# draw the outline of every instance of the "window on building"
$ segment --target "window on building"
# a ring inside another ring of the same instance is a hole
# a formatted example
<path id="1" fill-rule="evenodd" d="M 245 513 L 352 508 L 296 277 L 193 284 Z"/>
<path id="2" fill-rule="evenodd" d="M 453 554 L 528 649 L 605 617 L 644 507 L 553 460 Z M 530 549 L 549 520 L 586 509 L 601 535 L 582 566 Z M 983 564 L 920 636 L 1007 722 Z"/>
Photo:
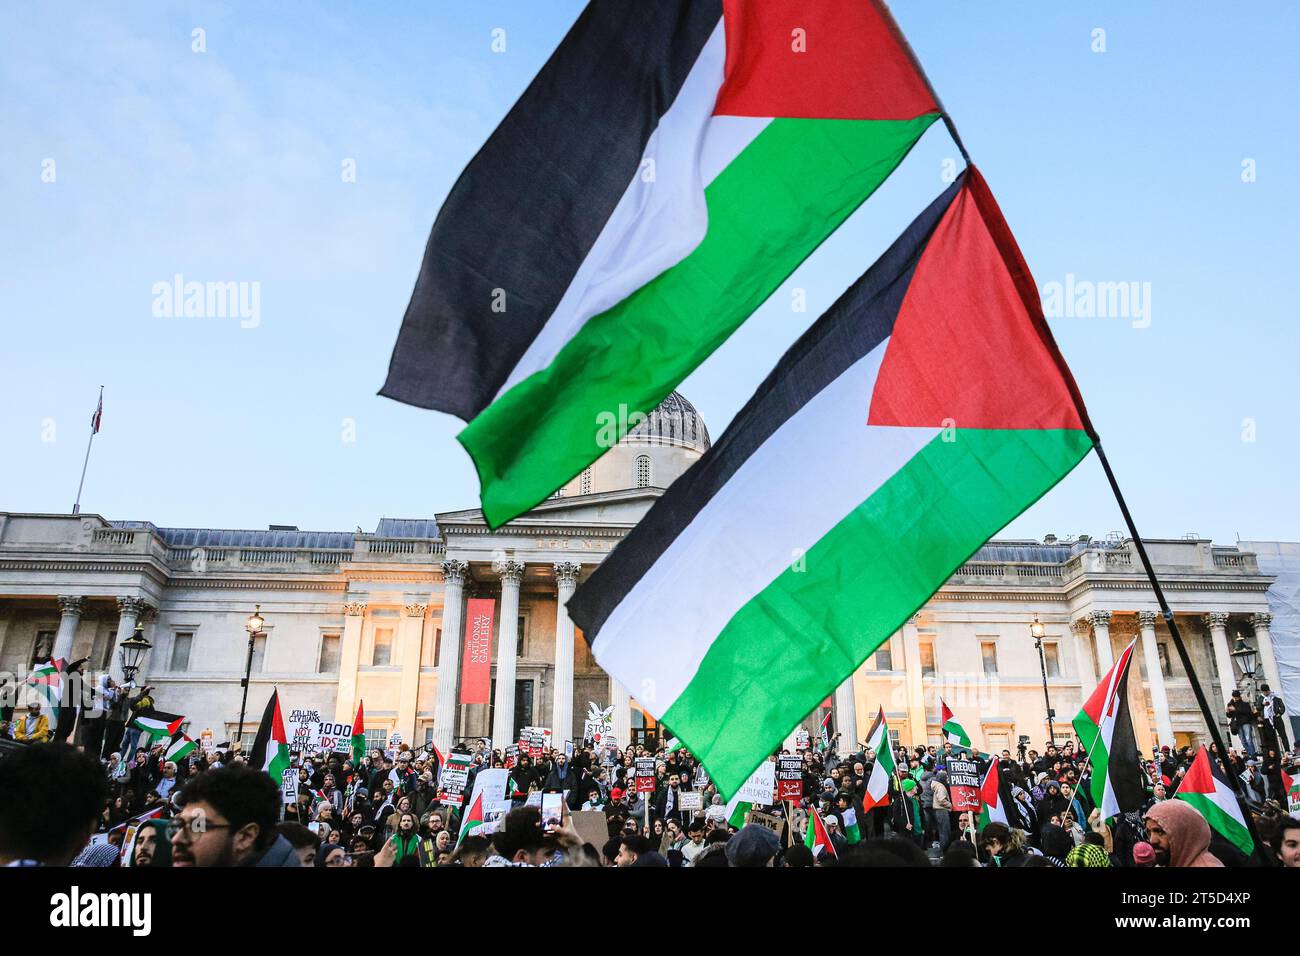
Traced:
<path id="1" fill-rule="evenodd" d="M 251 672 L 257 673 L 264 671 L 264 663 L 266 644 L 266 634 L 258 634 L 254 639 L 253 650 L 251 664 Z"/>
<path id="2" fill-rule="evenodd" d="M 874 652 L 874 661 L 872 669 L 879 671 L 893 671 L 892 656 L 892 650 L 888 640 Z"/>
<path id="3" fill-rule="evenodd" d="M 384 750 L 387 746 L 389 730 L 381 728 L 367 728 L 365 732 L 365 737 L 367 753 L 373 750 Z"/>
<path id="4" fill-rule="evenodd" d="M 900 745 L 900 731 L 896 729 L 890 728 L 888 732 L 891 746 L 891 750 L 896 750 Z"/>
<path id="5" fill-rule="evenodd" d="M 517 644 L 516 657 L 524 657 L 526 620 L 524 616 L 517 617 Z"/>
<path id="6" fill-rule="evenodd" d="M 1000 755 L 1001 751 L 1009 749 L 1010 734 L 1005 733 L 989 733 L 987 737 L 989 749 L 992 753 Z"/>
<path id="7" fill-rule="evenodd" d="M 919 647 L 922 675 L 929 676 L 935 674 L 935 666 L 934 647 L 932 641 L 921 641 Z"/>
<path id="8" fill-rule="evenodd" d="M 392 628 L 376 628 L 374 634 L 372 657 L 371 666 L 386 666 L 391 665 L 393 632 Z"/>
<path id="9" fill-rule="evenodd" d="M 193 632 L 176 632 L 173 637 L 169 666 L 169 670 L 175 672 L 188 671 L 190 664 L 191 651 L 193 639 Z"/>
<path id="10" fill-rule="evenodd" d="M 1046 675 L 1050 678 L 1060 677 L 1059 645 L 1056 643 L 1043 642 L 1043 654 L 1046 672 Z"/>
<path id="11" fill-rule="evenodd" d="M 434 661 L 435 665 L 440 661 L 442 633 L 442 629 L 440 627 L 435 629 L 434 656 Z"/>
<path id="12" fill-rule="evenodd" d="M 1157 642 L 1157 651 L 1160 663 L 1161 674 L 1165 677 L 1172 677 L 1172 667 L 1170 659 L 1168 645 L 1164 642 Z"/>
<path id="13" fill-rule="evenodd" d="M 983 673 L 987 676 L 992 676 L 998 673 L 997 645 L 996 641 L 981 641 L 980 645 Z"/>
<path id="14" fill-rule="evenodd" d="M 52 656 L 56 633 L 52 630 L 43 630 L 37 632 L 33 647 L 30 667 L 34 669 L 36 665 L 50 660 Z"/>
<path id="15" fill-rule="evenodd" d="M 339 672 L 341 649 L 341 636 L 336 634 L 326 634 L 322 636 L 318 665 L 318 673 L 327 674 L 332 674 Z"/>
<path id="16" fill-rule="evenodd" d="M 580 495 L 587 495 L 591 493 L 592 487 L 592 477 L 591 468 L 587 467 L 582 472 L 580 478 Z"/>
<path id="17" fill-rule="evenodd" d="M 650 487 L 652 479 L 651 462 L 649 456 L 642 455 L 635 458 L 635 487 L 639 488 Z"/>

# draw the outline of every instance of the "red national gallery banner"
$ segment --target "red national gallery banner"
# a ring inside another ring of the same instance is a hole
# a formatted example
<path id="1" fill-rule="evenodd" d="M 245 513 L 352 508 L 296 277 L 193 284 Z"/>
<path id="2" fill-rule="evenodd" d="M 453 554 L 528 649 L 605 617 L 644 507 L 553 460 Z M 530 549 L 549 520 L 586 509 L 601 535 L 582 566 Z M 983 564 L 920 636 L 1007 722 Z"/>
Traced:
<path id="1" fill-rule="evenodd" d="M 472 598 L 467 603 L 460 699 L 460 704 L 486 704 L 490 703 L 491 658 L 495 603 L 494 599 Z"/>

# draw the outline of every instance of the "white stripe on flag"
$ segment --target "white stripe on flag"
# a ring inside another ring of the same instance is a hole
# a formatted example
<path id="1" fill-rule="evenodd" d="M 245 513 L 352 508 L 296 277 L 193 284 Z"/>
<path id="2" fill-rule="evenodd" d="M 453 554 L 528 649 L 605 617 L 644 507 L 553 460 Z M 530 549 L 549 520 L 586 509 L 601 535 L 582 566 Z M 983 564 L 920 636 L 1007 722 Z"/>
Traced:
<path id="1" fill-rule="evenodd" d="M 690 682 L 713 641 L 739 609 L 797 559 L 796 547 L 810 547 L 892 476 L 941 431 L 937 428 L 879 427 L 865 424 L 878 372 L 888 338 L 795 413 L 745 461 L 611 613 L 594 641 L 593 655 L 606 671 L 629 686 L 654 689 L 637 697 L 638 703 L 659 719 Z M 761 510 L 763 521 L 755 521 L 756 508 Z"/>

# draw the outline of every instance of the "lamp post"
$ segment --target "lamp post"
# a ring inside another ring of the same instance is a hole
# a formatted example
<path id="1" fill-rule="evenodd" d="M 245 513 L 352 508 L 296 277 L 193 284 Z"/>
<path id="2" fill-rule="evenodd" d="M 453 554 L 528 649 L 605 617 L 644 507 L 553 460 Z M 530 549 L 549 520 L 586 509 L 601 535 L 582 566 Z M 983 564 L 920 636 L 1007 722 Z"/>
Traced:
<path id="1" fill-rule="evenodd" d="M 137 623 L 134 631 L 131 636 L 121 642 L 119 646 L 119 658 L 121 662 L 124 680 L 125 684 L 132 684 L 140 668 L 145 653 L 153 646 L 143 635 L 143 625 Z"/>
<path id="2" fill-rule="evenodd" d="M 1247 688 L 1248 703 L 1253 706 L 1256 689 L 1255 684 L 1255 676 L 1259 658 L 1258 650 L 1246 642 L 1243 634 L 1239 631 L 1234 644 L 1234 648 L 1230 655 L 1237 663 Z"/>
<path id="3" fill-rule="evenodd" d="M 248 633 L 248 643 L 245 674 L 241 682 L 243 690 L 237 739 L 242 749 L 242 739 L 249 685 L 251 676 L 251 666 L 255 640 L 262 632 L 265 621 L 260 614 L 260 604 L 257 604 L 254 612 L 246 621 L 245 628 Z"/>
<path id="4" fill-rule="evenodd" d="M 1045 664 L 1045 656 L 1043 648 L 1043 639 L 1045 635 L 1045 627 L 1036 615 L 1030 627 L 1031 634 L 1039 654 L 1044 696 L 1049 732 L 1049 741 L 1051 746 L 1055 746 L 1054 731 L 1054 713 L 1050 701 Z"/>

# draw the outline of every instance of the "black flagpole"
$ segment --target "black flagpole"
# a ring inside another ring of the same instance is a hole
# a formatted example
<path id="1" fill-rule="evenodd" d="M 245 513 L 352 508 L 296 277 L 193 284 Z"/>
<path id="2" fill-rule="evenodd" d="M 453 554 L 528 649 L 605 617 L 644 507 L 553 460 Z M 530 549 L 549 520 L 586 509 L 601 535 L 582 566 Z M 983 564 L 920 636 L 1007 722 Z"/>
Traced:
<path id="1" fill-rule="evenodd" d="M 1219 726 L 1197 677 L 1173 613 L 1168 604 L 1135 524 L 1097 434 L 1091 434 L 1097 456 L 1103 468 L 1153 591 L 1212 738 L 1218 749 L 1220 763 L 1225 775 L 1232 785 L 1256 849 L 1256 854 L 1265 865 L 1274 865 L 1267 855 L 1247 805 L 1243 783 L 1227 764 L 1227 748 L 1221 735 Z"/>

